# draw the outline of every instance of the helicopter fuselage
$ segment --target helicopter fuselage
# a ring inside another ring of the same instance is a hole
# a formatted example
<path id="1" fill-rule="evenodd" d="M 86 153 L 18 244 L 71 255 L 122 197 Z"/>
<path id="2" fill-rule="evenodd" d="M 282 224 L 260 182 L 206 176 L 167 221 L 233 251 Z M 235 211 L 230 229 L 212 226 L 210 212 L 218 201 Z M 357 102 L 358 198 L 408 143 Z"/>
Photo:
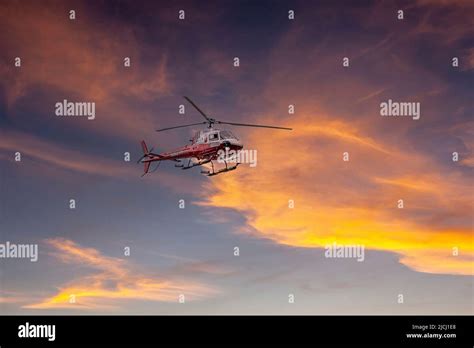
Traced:
<path id="1" fill-rule="evenodd" d="M 143 162 L 151 162 L 167 160 L 177 160 L 189 158 L 195 158 L 200 161 L 209 159 L 212 160 L 216 159 L 219 151 L 227 149 L 237 151 L 243 148 L 243 145 L 238 138 L 229 131 L 225 130 L 211 129 L 209 131 L 198 131 L 191 140 L 191 144 L 179 148 L 171 151 L 157 154 L 151 153 L 149 155 Z"/>

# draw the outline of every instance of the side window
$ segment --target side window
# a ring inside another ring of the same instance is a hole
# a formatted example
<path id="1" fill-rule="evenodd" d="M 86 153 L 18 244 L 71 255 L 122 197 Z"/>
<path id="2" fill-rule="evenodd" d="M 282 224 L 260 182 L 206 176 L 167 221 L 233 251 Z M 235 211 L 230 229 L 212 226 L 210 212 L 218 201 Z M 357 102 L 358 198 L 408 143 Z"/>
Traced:
<path id="1" fill-rule="evenodd" d="M 209 139 L 210 143 L 212 141 L 216 141 L 220 138 L 218 138 L 218 133 L 212 133 L 210 134 L 209 135 Z"/>

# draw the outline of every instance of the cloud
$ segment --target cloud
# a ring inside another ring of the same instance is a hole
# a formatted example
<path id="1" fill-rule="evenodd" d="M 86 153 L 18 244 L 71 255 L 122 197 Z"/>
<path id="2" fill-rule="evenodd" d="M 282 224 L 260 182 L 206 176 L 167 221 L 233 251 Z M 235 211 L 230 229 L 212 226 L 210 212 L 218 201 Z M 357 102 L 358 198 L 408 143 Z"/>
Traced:
<path id="1" fill-rule="evenodd" d="M 151 64 L 139 64 L 146 48 L 139 42 L 132 26 L 124 26 L 112 20 L 105 25 L 101 21 L 97 21 L 94 14 L 86 7 L 82 5 L 76 9 L 78 18 L 73 21 L 68 18 L 69 9 L 58 2 L 55 6 L 44 7 L 33 2 L 28 6 L 22 6 L 22 21 L 17 18 L 18 4 L 2 3 L 2 26 L 9 29 L 8 35 L 3 34 L 4 46 L 12 58 L 7 82 L 18 87 L 10 89 L 10 103 L 25 93 L 28 86 L 39 84 L 59 89 L 93 99 L 98 102 L 118 100 L 120 96 L 130 95 L 144 100 L 169 93 L 170 85 L 166 69 L 166 52 L 162 50 L 160 59 Z M 22 58 L 21 71 L 13 66 L 13 59 L 17 56 Z M 124 66 L 124 57 L 131 57 L 131 66 L 128 70 Z M 21 25 L 28 22 L 28 26 Z"/>
<path id="2" fill-rule="evenodd" d="M 321 248 L 334 242 L 342 244 L 364 244 L 367 249 L 397 253 L 401 263 L 415 271 L 431 273 L 466 275 L 473 274 L 472 211 L 472 173 L 464 169 L 470 165 L 471 151 L 463 117 L 448 117 L 450 102 L 459 86 L 452 84 L 438 70 L 421 68 L 418 52 L 412 46 L 430 37 L 406 36 L 386 24 L 394 21 L 395 12 L 381 4 L 376 7 L 377 17 L 368 23 L 362 21 L 367 17 L 367 9 L 361 9 L 350 21 L 361 20 L 368 34 L 359 35 L 348 43 L 348 35 L 321 37 L 315 44 L 313 28 L 300 26 L 289 30 L 275 46 L 267 64 L 271 67 L 271 73 L 258 99 L 261 112 L 253 114 L 255 123 L 292 125 L 293 132 L 245 130 L 245 147 L 258 150 L 258 166 L 253 169 L 243 165 L 236 171 L 218 176 L 208 183 L 201 205 L 234 209 L 246 216 L 247 226 L 242 227 L 241 232 L 293 247 Z M 472 30 L 472 26 L 462 25 L 456 28 L 459 18 L 464 20 L 470 16 L 461 1 L 448 16 L 446 26 L 432 26 L 443 7 L 430 7 L 431 14 L 412 30 L 418 33 L 428 30 L 441 37 L 436 46 L 440 51 L 456 44 Z M 389 99 L 423 102 L 421 121 L 381 118 L 379 112 L 379 101 Z M 342 68 L 342 57 L 348 52 L 359 58 L 347 69 Z M 463 153 L 460 164 L 451 160 L 451 152 L 457 149 Z M 288 116 L 286 111 L 289 104 L 296 104 L 296 113 Z M 467 99 L 459 99 L 455 104 L 469 106 Z M 343 161 L 343 152 L 349 152 L 349 162 Z M 402 198 L 405 207 L 399 210 L 397 203 Z M 294 210 L 288 207 L 289 199 L 295 202 Z M 460 251 L 458 256 L 452 255 L 456 247 Z M 393 64 L 394 54 L 400 62 Z M 303 50 L 305 55 L 292 55 Z M 405 69 L 396 69 L 401 63 Z"/>
<path id="3" fill-rule="evenodd" d="M 5 291 L 2 289 L 0 289 L 0 304 L 14 304 L 23 303 L 27 301 L 31 301 L 33 299 L 30 297 L 28 297 L 18 293 L 17 292 Z"/>
<path id="4" fill-rule="evenodd" d="M 309 117 L 299 117 L 292 120 L 294 131 L 290 133 L 274 133 L 270 138 L 261 136 L 260 132 L 252 132 L 247 142 L 259 152 L 259 162 L 255 169 L 243 166 L 230 175 L 217 176 L 204 191 L 213 193 L 202 200 L 203 205 L 236 209 L 244 214 L 253 234 L 287 246 L 321 248 L 336 241 L 341 244 L 364 244 L 367 249 L 387 251 L 399 254 L 401 263 L 417 271 L 433 273 L 471 274 L 473 249 L 469 217 L 472 211 L 472 199 L 465 179 L 456 172 L 437 175 L 437 165 L 419 154 L 403 153 L 364 135 L 358 130 L 348 124 L 323 121 L 314 117 L 312 123 Z M 350 162 L 344 162 L 342 156 L 346 149 L 350 155 Z M 398 210 L 397 203 L 402 197 L 406 206 Z M 460 248 L 460 256 L 452 256 L 453 247 Z M 288 208 L 289 199 L 295 202 L 295 209 Z"/>
<path id="5" fill-rule="evenodd" d="M 168 173 L 164 171 L 153 173 L 141 178 L 143 167 L 137 164 L 133 157 L 130 162 L 125 162 L 122 157 L 116 160 L 67 148 L 61 145 L 24 132 L 5 130 L 2 135 L 2 140 L 0 143 L 0 160 L 9 161 L 13 162 L 15 152 L 20 152 L 22 155 L 22 163 L 28 163 L 28 157 L 33 158 L 42 164 L 56 168 L 64 169 L 64 173 L 55 170 L 46 172 L 44 174 L 61 177 L 69 172 L 106 177 L 124 180 L 140 180 L 146 183 L 157 183 L 170 188 L 179 192 L 193 192 L 198 189 L 192 179 L 175 174 Z M 42 167 L 36 165 L 36 173 L 39 174 Z"/>
<path id="6" fill-rule="evenodd" d="M 462 146 L 457 150 L 459 156 L 460 164 L 470 168 L 474 167 L 474 121 L 468 120 L 470 121 L 459 123 L 451 127 L 448 131 L 449 134 L 459 140 Z"/>
<path id="7" fill-rule="evenodd" d="M 408 10 L 416 9 L 421 15 L 421 19 L 417 23 L 411 33 L 415 35 L 433 35 L 441 43 L 445 45 L 449 45 L 468 37 L 472 37 L 474 30 L 471 24 L 471 20 L 474 7 L 472 1 L 466 0 L 451 1 L 439 0 L 419 0 L 410 5 Z"/>
<path id="8" fill-rule="evenodd" d="M 364 6 L 357 9 L 358 17 L 353 17 L 350 8 L 345 9 L 347 24 L 358 18 L 365 23 L 350 32 L 322 20 L 323 27 L 294 24 L 263 63 L 252 62 L 251 54 L 240 69 L 232 69 L 231 59 L 236 53 L 208 47 L 220 43 L 213 27 L 202 29 L 192 41 L 200 43 L 194 59 L 184 60 L 169 43 L 181 37 L 176 35 L 154 48 L 138 37 L 141 29 L 110 19 L 98 20 L 85 8 L 78 7 L 79 20 L 72 22 L 66 18 L 67 9 L 32 5 L 19 12 L 12 4 L 0 4 L 1 39 L 5 60 L 0 64 L 8 105 L 13 106 L 36 87 L 54 99 L 64 95 L 98 102 L 98 118 L 92 122 L 73 123 L 89 132 L 138 139 L 155 126 L 151 109 L 154 99 L 172 94 L 181 86 L 206 96 L 235 94 L 236 100 L 249 102 L 245 109 L 260 112 L 247 115 L 249 121 L 290 125 L 296 130 L 289 133 L 263 130 L 242 132 L 247 147 L 257 149 L 259 161 L 255 169 L 242 166 L 236 171 L 210 178 L 205 187 L 186 185 L 185 177 L 161 172 L 144 180 L 162 180 L 174 188 L 206 194 L 201 204 L 217 208 L 229 208 L 242 213 L 247 223 L 240 231 L 290 247 L 321 248 L 330 243 L 365 244 L 367 249 L 396 253 L 403 265 L 419 272 L 465 275 L 472 274 L 472 177 L 460 170 L 472 167 L 472 144 L 467 133 L 462 133 L 463 148 L 460 165 L 438 159 L 420 147 L 418 141 L 426 137 L 419 131 L 434 125 L 437 135 L 425 138 L 434 150 L 444 138 L 455 138 L 462 130 L 445 131 L 450 127 L 443 113 L 443 101 L 449 102 L 450 87 L 444 79 L 424 68 L 428 60 L 417 60 L 419 39 L 436 38 L 430 48 L 446 51 L 472 33 L 472 26 L 462 24 L 473 14 L 463 8 L 445 13 L 443 7 L 429 12 L 415 24 L 408 20 L 394 28 L 395 10 L 377 8 L 371 15 Z M 199 283 L 180 282 L 148 276 L 124 260 L 105 256 L 96 249 L 84 248 L 70 241 L 52 239 L 48 242 L 58 260 L 76 267 L 86 267 L 94 272 L 61 286 L 57 293 L 26 306 L 30 308 L 116 308 L 129 300 L 176 301 L 176 294 L 182 292 L 197 298 L 212 296 L 215 290 Z M 20 151 L 48 165 L 80 173 L 110 177 L 132 178 L 140 174 L 135 166 L 64 148 L 43 139 L 18 132 L 4 132 L 0 148 L 6 151 Z M 392 96 L 425 101 L 434 110 L 423 114 L 420 123 L 400 119 L 383 120 L 376 114 L 380 99 Z M 178 270 L 184 273 L 203 272 L 220 275 L 229 271 L 212 263 L 197 262 Z M 460 50 L 461 67 L 472 67 L 472 50 Z M 351 57 L 351 68 L 343 70 L 340 57 Z M 22 56 L 22 69 L 13 68 L 12 58 Z M 132 57 L 132 68 L 123 68 L 123 56 Z M 289 103 L 296 104 L 296 115 L 286 115 Z M 405 209 L 397 209 L 397 201 L 403 197 Z M 69 304 L 70 294 L 76 295 L 77 304 Z M 344 162 L 341 155 L 347 151 L 351 161 Z M 225 106 L 229 114 L 236 113 L 231 104 Z M 290 199 L 295 201 L 295 209 L 287 208 Z M 156 29 L 156 35 L 174 32 Z M 420 2 L 416 6 L 431 6 L 431 2 Z M 453 248 L 459 248 L 459 256 L 453 256 Z M 432 96 L 430 90 L 442 92 Z M 196 18 L 206 10 L 189 17 Z"/>
<path id="9" fill-rule="evenodd" d="M 379 95 L 385 91 L 386 90 L 384 87 L 373 92 L 368 94 L 368 95 L 362 97 L 357 100 L 356 103 L 360 103 L 370 99 Z"/>
<path id="10" fill-rule="evenodd" d="M 72 281 L 60 287 L 56 294 L 42 299 L 36 303 L 24 305 L 23 308 L 36 309 L 80 309 L 84 310 L 99 309 L 105 310 L 110 309 L 117 309 L 125 305 L 129 300 L 136 300 L 166 302 L 177 302 L 179 294 L 184 294 L 187 301 L 194 301 L 217 295 L 217 290 L 201 283 L 168 279 L 162 276 L 161 279 L 146 274 L 133 267 L 128 260 L 105 256 L 96 249 L 83 247 L 70 240 L 58 238 L 45 241 L 52 249 L 51 254 L 63 263 L 72 265 L 76 268 L 86 268 L 92 271 L 89 275 L 78 276 Z M 71 295 L 75 299 L 75 303 L 70 303 Z"/>
<path id="11" fill-rule="evenodd" d="M 7 117 L 15 117 L 16 103 L 32 91 L 40 90 L 42 94 L 42 111 L 50 109 L 53 118 L 54 103 L 62 100 L 95 102 L 97 117 L 93 122 L 75 122 L 74 127 L 83 129 L 92 133 L 109 134 L 126 138 L 144 136 L 148 130 L 154 128 L 156 120 L 148 105 L 158 98 L 171 95 L 173 88 L 168 69 L 167 51 L 164 47 L 152 50 L 140 40 L 138 29 L 131 25 L 125 25 L 111 18 L 106 23 L 98 19 L 93 11 L 84 4 L 75 6 L 77 16 L 76 20 L 68 20 L 69 7 L 59 3 L 51 3 L 47 6 L 31 2 L 27 5 L 10 2 L 5 2 L 0 5 L 0 13 L 2 50 L 5 58 L 0 63 L 0 69 L 8 110 Z M 20 57 L 22 61 L 21 68 L 14 67 L 14 57 Z M 131 57 L 131 67 L 124 67 L 124 57 Z M 154 55 L 152 60 L 147 55 L 151 50 Z"/>
<path id="12" fill-rule="evenodd" d="M 461 63 L 461 66 L 463 70 L 473 70 L 474 68 L 474 48 L 470 48 L 465 51 L 465 52 L 463 60 Z"/>
<path id="13" fill-rule="evenodd" d="M 26 133 L 13 131 L 5 131 L 0 144 L 0 150 L 11 152 L 9 153 L 19 152 L 24 156 L 30 156 L 47 164 L 65 169 L 87 174 L 128 178 L 139 175 L 140 172 L 136 166 L 133 168 L 126 163 L 103 158 L 95 155 L 87 155 L 83 153 L 65 148 L 62 146 Z M 14 159 L 12 154 L 11 159 Z"/>

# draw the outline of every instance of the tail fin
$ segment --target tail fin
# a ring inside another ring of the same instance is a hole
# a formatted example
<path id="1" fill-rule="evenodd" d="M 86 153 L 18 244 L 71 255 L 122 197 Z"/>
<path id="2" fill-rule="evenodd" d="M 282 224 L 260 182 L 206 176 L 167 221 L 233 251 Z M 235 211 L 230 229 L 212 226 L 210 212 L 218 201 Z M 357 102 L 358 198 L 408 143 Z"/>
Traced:
<path id="1" fill-rule="evenodd" d="M 144 140 L 143 141 L 142 139 L 141 144 L 143 151 L 144 155 L 148 155 L 149 153 L 147 146 Z"/>
<path id="2" fill-rule="evenodd" d="M 136 162 L 139 163 L 143 163 L 144 165 L 144 172 L 142 176 L 143 176 L 149 172 L 149 170 L 151 162 L 158 162 L 158 166 L 160 164 L 162 160 L 166 159 L 165 157 L 159 154 L 153 153 L 153 148 L 148 149 L 148 148 L 146 144 L 142 139 L 141 144 L 143 152 L 143 156 Z"/>
<path id="3" fill-rule="evenodd" d="M 148 173 L 150 165 L 151 162 L 144 162 L 144 173 L 141 175 L 143 176 Z"/>
<path id="4" fill-rule="evenodd" d="M 144 158 L 149 156 L 150 152 L 144 140 L 142 140 L 141 143 L 142 149 L 144 154 L 140 160 L 140 161 Z M 150 167 L 150 163 L 152 162 L 143 162 L 144 164 L 144 173 L 141 175 L 143 176 L 148 173 Z"/>

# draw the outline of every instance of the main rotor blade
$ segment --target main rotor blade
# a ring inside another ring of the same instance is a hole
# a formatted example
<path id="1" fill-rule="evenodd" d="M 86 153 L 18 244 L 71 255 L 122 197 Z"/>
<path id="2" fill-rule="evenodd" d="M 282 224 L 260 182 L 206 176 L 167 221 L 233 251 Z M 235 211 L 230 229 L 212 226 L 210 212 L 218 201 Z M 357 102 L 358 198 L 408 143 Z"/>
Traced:
<path id="1" fill-rule="evenodd" d="M 225 124 L 237 126 L 244 126 L 253 127 L 268 128 L 277 129 L 288 130 L 292 130 L 292 128 L 282 127 L 275 126 L 261 125 L 252 124 L 236 123 L 232 122 L 216 121 L 216 123 L 221 124 Z"/>
<path id="2" fill-rule="evenodd" d="M 178 126 L 170 127 L 159 129 L 155 130 L 158 132 L 174 129 L 178 128 L 182 128 L 192 126 L 198 125 L 207 124 L 207 122 L 200 122 L 198 123 L 190 124 Z"/>
<path id="3" fill-rule="evenodd" d="M 191 99 L 186 96 L 183 97 L 202 115 L 208 122 L 211 122 L 211 119 L 196 105 Z"/>

